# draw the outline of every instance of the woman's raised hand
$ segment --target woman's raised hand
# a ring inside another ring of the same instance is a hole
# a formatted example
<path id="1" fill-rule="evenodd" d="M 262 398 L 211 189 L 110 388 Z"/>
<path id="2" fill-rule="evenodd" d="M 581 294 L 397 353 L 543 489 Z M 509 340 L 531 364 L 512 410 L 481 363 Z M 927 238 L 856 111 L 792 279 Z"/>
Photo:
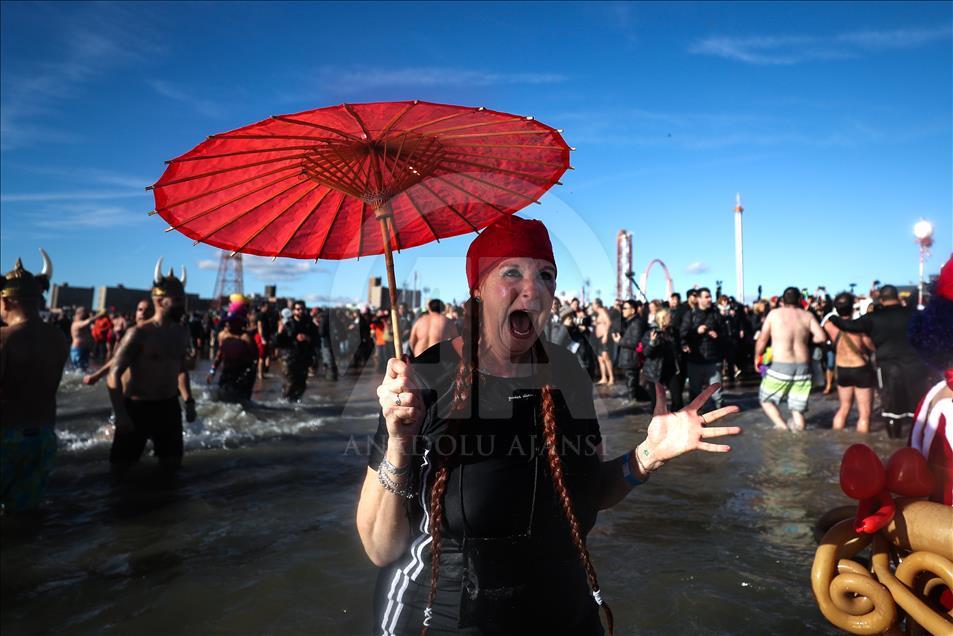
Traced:
<path id="1" fill-rule="evenodd" d="M 648 429 L 646 440 L 638 449 L 640 463 L 649 471 L 657 469 L 662 463 L 694 450 L 723 453 L 731 450 L 729 445 L 711 443 L 703 440 L 729 435 L 738 435 L 742 429 L 736 426 L 722 427 L 712 427 L 711 424 L 724 417 L 741 411 L 738 406 L 727 406 L 702 415 L 697 412 L 720 386 L 719 384 L 709 385 L 689 404 L 682 410 L 675 413 L 668 412 L 665 390 L 661 384 L 656 383 L 656 407 Z"/>
<path id="2" fill-rule="evenodd" d="M 388 362 L 384 379 L 377 389 L 377 393 L 390 439 L 398 443 L 404 444 L 408 449 L 412 448 L 414 438 L 418 433 L 424 412 L 422 403 L 417 391 L 417 387 L 410 364 L 392 357 Z"/>

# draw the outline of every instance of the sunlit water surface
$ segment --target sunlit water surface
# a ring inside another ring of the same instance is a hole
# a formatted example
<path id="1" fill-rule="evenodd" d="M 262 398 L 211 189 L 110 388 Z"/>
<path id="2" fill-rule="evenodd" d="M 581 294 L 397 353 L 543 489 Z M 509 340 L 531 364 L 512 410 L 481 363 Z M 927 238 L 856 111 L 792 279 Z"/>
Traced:
<path id="1" fill-rule="evenodd" d="M 162 482 L 148 457 L 119 485 L 110 480 L 107 461 L 111 431 L 105 386 L 84 387 L 77 375 L 67 374 L 60 391 L 58 423 L 60 450 L 38 527 L 25 533 L 5 523 L 2 551 L 2 628 L 6 634 L 361 634 L 370 633 L 371 596 L 376 572 L 364 555 L 353 522 L 365 464 L 366 445 L 377 426 L 376 375 L 369 370 L 361 378 L 347 377 L 336 383 L 312 379 L 302 404 L 292 406 L 280 401 L 278 377 L 268 378 L 248 409 L 209 401 L 204 386 L 196 385 L 199 422 L 187 430 L 185 464 L 174 484 Z M 698 454 L 671 464 L 614 509 L 602 513 L 588 540 L 605 595 L 614 610 L 618 634 L 836 633 L 816 609 L 808 578 L 814 551 L 813 524 L 826 509 L 848 502 L 837 486 L 839 459 L 847 445 L 866 440 L 884 458 L 897 446 L 878 431 L 866 439 L 852 431 L 828 430 L 835 402 L 814 395 L 807 433 L 774 432 L 758 409 L 753 386 L 729 394 L 747 410 L 734 419 L 746 429 L 729 456 Z M 623 410 L 616 386 L 611 394 L 601 390 L 597 404 L 607 452 L 614 457 L 641 440 L 648 422 L 644 406 L 634 414 Z"/>

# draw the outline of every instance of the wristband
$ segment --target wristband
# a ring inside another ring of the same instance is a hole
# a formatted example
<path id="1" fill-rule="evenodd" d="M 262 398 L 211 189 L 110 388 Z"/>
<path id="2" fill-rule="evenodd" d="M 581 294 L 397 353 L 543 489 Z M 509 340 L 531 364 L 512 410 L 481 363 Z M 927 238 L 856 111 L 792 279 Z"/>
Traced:
<path id="1" fill-rule="evenodd" d="M 641 480 L 632 472 L 630 464 L 631 459 L 634 453 L 635 452 L 631 450 L 622 456 L 622 472 L 624 480 L 633 487 L 642 485 L 648 480 L 648 476 L 646 476 L 645 480 Z"/>

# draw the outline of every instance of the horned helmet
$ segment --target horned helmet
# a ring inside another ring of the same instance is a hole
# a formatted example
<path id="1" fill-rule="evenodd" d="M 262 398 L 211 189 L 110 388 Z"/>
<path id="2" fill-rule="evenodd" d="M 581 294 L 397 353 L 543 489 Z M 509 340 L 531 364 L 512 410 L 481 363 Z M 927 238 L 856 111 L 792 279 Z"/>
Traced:
<path id="1" fill-rule="evenodd" d="M 1 297 L 16 299 L 39 298 L 49 289 L 53 269 L 51 261 L 44 249 L 39 248 L 43 263 L 41 272 L 35 275 L 23 268 L 22 260 L 18 258 L 12 270 L 3 276 Z"/>
<path id="2" fill-rule="evenodd" d="M 186 269 L 184 264 L 181 269 L 181 277 L 175 277 L 173 269 L 171 267 L 167 276 L 162 276 L 162 257 L 160 257 L 157 262 L 155 267 L 153 285 L 151 292 L 152 296 L 185 297 L 186 273 Z"/>

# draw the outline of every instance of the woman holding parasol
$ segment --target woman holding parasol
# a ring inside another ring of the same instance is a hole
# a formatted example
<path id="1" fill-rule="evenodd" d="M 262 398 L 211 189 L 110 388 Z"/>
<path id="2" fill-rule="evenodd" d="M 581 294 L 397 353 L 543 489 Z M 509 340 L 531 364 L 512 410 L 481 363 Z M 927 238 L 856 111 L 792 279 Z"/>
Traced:
<path id="1" fill-rule="evenodd" d="M 410 365 L 391 358 L 378 393 L 382 411 L 377 435 L 380 451 L 371 457 L 358 508 L 358 529 L 368 555 L 381 569 L 376 600 L 376 629 L 387 634 L 420 632 L 513 633 L 547 628 L 558 633 L 601 633 L 597 606 L 602 606 L 611 633 L 613 625 L 584 542 L 599 510 L 612 506 L 667 461 L 692 450 L 726 452 L 729 448 L 702 440 L 740 432 L 737 427 L 703 428 L 738 409 L 730 407 L 701 416 L 696 411 L 717 387 L 710 387 L 682 412 L 669 415 L 661 398 L 645 442 L 620 458 L 603 462 L 590 380 L 568 351 L 550 347 L 539 337 L 554 297 L 557 269 L 545 226 L 510 215 L 539 199 L 569 168 L 570 150 L 559 131 L 532 118 L 484 109 L 412 101 L 341 105 L 273 118 L 211 137 L 173 161 L 154 187 L 157 214 L 191 239 L 237 253 L 321 260 L 385 254 L 395 352 L 400 356 L 401 347 L 392 252 L 485 228 L 468 251 L 467 276 L 471 295 L 465 306 L 463 337 L 433 345 Z"/>
<path id="2" fill-rule="evenodd" d="M 368 557 L 381 568 L 375 595 L 375 632 L 387 634 L 446 633 L 603 633 L 597 609 L 602 606 L 611 633 L 612 620 L 585 544 L 599 510 L 613 506 L 667 462 L 690 451 L 727 452 L 730 447 L 705 440 L 741 432 L 738 427 L 705 427 L 739 409 L 730 406 L 702 415 L 697 412 L 717 387 L 710 386 L 682 412 L 668 413 L 662 395 L 643 443 L 620 457 L 603 461 L 590 379 L 569 353 L 540 339 L 555 293 L 557 270 L 547 230 L 542 223 L 509 216 L 486 228 L 469 247 L 466 270 L 469 287 L 462 337 L 436 344 L 409 364 L 392 358 L 378 392 L 382 413 L 358 509 L 357 526 Z"/>

